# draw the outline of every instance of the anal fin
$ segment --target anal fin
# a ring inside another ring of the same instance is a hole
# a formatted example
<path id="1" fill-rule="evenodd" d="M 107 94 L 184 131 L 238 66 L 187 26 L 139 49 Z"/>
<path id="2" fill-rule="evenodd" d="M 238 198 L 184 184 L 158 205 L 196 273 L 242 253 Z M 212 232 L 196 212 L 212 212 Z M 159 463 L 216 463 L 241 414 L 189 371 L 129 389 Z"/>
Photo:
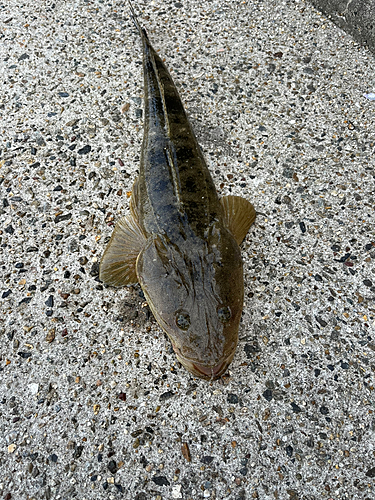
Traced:
<path id="1" fill-rule="evenodd" d="M 132 215 L 120 219 L 116 225 L 111 237 L 100 262 L 99 278 L 106 284 L 114 286 L 123 286 L 136 283 L 138 282 L 136 271 L 136 260 L 146 241 L 145 237 Z"/>
<path id="2" fill-rule="evenodd" d="M 243 197 L 229 195 L 231 196 L 225 196 L 220 199 L 224 212 L 224 219 L 226 227 L 230 230 L 238 244 L 240 245 L 245 237 L 249 229 L 255 220 L 256 216 L 256 212 L 252 204 Z"/>

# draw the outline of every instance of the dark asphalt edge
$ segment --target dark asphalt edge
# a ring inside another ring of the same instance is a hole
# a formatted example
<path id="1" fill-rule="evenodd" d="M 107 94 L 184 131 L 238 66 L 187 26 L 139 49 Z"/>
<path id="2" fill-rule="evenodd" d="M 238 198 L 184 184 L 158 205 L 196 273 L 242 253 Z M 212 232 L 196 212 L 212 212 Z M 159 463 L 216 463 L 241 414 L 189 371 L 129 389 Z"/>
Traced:
<path id="1" fill-rule="evenodd" d="M 352 36 L 358 42 L 367 46 L 370 51 L 375 55 L 375 0 L 309 0 L 310 3 L 328 17 L 332 22 Z"/>

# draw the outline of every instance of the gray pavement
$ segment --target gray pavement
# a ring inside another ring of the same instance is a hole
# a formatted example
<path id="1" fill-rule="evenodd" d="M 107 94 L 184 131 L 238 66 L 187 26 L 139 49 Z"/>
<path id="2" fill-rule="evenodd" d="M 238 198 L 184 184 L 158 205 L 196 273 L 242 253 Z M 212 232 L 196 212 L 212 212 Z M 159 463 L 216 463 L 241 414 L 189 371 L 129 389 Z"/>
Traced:
<path id="1" fill-rule="evenodd" d="M 363 96 L 375 90 L 373 56 L 306 2 L 275 0 L 230 2 L 208 1 L 134 3 L 155 47 L 163 55 L 184 100 L 219 192 L 247 196 L 261 213 L 242 246 L 245 271 L 245 303 L 237 352 L 227 376 L 213 384 L 192 377 L 176 360 L 169 343 L 156 324 L 138 286 L 121 289 L 106 288 L 98 280 L 98 263 L 117 219 L 129 211 L 129 193 L 137 174 L 143 131 L 142 113 L 143 83 L 140 40 L 121 1 L 15 2 L 7 0 L 1 5 L 0 86 L 1 139 L 0 174 L 0 498 L 9 499 L 251 499 L 314 500 L 373 499 L 375 474 L 375 400 L 374 396 L 375 346 L 374 103 Z"/>

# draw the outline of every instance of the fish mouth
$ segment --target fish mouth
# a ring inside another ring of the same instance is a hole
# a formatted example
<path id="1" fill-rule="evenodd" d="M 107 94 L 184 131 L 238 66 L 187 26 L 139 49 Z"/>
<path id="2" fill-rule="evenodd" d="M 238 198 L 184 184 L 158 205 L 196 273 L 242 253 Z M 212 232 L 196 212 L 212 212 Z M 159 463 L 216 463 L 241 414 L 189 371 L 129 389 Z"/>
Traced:
<path id="1" fill-rule="evenodd" d="M 190 372 L 195 376 L 203 379 L 210 380 L 215 380 L 219 378 L 224 374 L 232 360 L 234 356 L 234 352 L 224 360 L 214 365 L 204 365 L 191 360 L 188 360 L 181 356 L 181 354 L 176 352 L 177 358 L 182 365 Z"/>
<path id="2" fill-rule="evenodd" d="M 196 375 L 202 378 L 213 380 L 218 379 L 226 370 L 229 364 L 226 359 L 225 361 L 218 364 L 214 366 L 207 366 L 196 363 L 192 363 L 192 367 Z"/>
<path id="3" fill-rule="evenodd" d="M 172 342 L 172 345 L 178 360 L 189 372 L 198 377 L 203 379 L 210 380 L 215 380 L 221 377 L 225 372 L 232 361 L 235 353 L 236 349 L 232 349 L 234 350 L 225 359 L 218 362 L 213 365 L 206 364 L 202 364 L 194 360 L 185 358 L 177 347 Z"/>

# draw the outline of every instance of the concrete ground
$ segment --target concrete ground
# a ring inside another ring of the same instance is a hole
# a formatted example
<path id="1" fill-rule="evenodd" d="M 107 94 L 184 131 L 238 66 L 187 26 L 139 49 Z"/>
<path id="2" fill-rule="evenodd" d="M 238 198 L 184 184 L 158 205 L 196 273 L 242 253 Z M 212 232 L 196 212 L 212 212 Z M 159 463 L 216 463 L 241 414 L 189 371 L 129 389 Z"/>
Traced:
<path id="1" fill-rule="evenodd" d="M 234 193 L 249 198 L 261 213 L 242 246 L 245 272 L 245 302 L 238 349 L 227 377 L 212 383 L 193 378 L 176 360 L 169 342 L 154 320 L 138 286 L 121 289 L 106 288 L 98 281 L 98 264 L 116 221 L 128 212 L 130 188 L 137 174 L 143 131 L 143 83 L 140 42 L 123 1 L 15 2 L 7 0 L 1 5 L 0 170 L 0 301 L 0 499 L 15 499 L 254 499 L 373 499 L 375 475 L 375 400 L 374 396 L 375 346 L 375 247 L 374 194 L 375 102 L 363 96 L 375 91 L 373 56 L 306 2 L 287 0 L 134 2 L 153 43 L 163 55 L 185 103 L 220 194 Z"/>

